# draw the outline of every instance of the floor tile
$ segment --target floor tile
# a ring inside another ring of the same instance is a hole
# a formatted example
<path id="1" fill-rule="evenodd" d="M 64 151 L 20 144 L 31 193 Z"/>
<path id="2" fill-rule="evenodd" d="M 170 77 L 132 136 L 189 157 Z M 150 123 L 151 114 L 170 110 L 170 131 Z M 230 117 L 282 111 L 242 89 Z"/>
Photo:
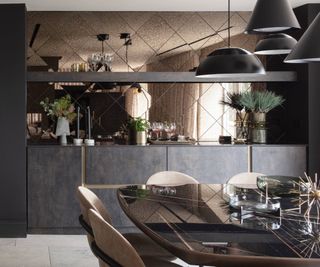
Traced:
<path id="1" fill-rule="evenodd" d="M 28 247 L 6 246 L 0 246 L 0 266 L 3 267 L 50 267 L 50 261 L 49 256 L 48 247 Z"/>
<path id="2" fill-rule="evenodd" d="M 65 247 L 88 247 L 87 238 L 85 235 L 28 235 L 27 238 L 20 238 L 16 239 L 16 246 L 49 246 L 47 247 L 53 246 L 57 246 L 57 247 L 62 245 Z"/>
<path id="3" fill-rule="evenodd" d="M 0 238 L 0 246 L 15 246 L 16 244 L 16 239 L 14 238 Z"/>
<path id="4" fill-rule="evenodd" d="M 61 247 L 49 247 L 49 251 L 51 264 L 51 267 L 98 267 L 98 261 L 91 251 L 90 248 L 84 247 L 83 248 L 77 247 L 65 247 L 59 246 Z"/>

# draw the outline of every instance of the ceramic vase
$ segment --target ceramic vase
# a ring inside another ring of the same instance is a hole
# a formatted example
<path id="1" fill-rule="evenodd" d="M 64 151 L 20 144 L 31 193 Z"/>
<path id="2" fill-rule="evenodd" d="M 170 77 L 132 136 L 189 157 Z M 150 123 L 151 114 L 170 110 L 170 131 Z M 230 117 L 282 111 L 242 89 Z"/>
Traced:
<path id="1" fill-rule="evenodd" d="M 65 117 L 59 117 L 57 121 L 56 131 L 56 135 L 60 137 L 60 144 L 63 145 L 67 145 L 67 135 L 70 135 L 70 131 L 69 122 Z"/>
<path id="2" fill-rule="evenodd" d="M 137 145 L 146 145 L 147 140 L 147 136 L 145 131 L 140 131 L 136 132 L 136 141 Z"/>

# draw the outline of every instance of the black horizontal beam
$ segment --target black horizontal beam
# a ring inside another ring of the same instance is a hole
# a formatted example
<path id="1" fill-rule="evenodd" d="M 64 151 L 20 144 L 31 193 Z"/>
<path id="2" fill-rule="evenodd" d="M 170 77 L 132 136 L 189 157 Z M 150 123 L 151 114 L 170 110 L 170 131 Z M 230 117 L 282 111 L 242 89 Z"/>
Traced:
<path id="1" fill-rule="evenodd" d="M 276 71 L 272 72 L 267 72 L 266 75 L 258 75 L 255 77 L 249 77 L 219 78 L 196 78 L 194 72 L 27 72 L 27 82 L 120 82 L 125 82 L 132 83 L 136 82 L 145 83 L 203 83 L 226 82 L 234 83 L 235 82 L 293 82 L 297 80 L 297 73 L 293 71 Z"/>

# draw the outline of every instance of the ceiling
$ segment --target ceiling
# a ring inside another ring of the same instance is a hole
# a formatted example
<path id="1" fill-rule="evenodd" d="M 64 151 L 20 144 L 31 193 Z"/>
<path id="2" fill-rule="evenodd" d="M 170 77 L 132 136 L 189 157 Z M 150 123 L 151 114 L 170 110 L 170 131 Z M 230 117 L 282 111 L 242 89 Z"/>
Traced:
<path id="1" fill-rule="evenodd" d="M 224 11 L 227 7 L 227 0 L 164 0 L 160 1 L 140 0 L 67 0 L 69 1 L 61 0 L 25 0 L 25 2 L 29 11 Z M 239 11 L 251 11 L 253 8 L 256 0 L 231 0 L 232 10 Z M 308 3 L 320 3 L 320 0 L 290 0 L 293 7 L 299 6 Z M 21 3 L 21 0 L 0 0 L 0 3 Z"/>

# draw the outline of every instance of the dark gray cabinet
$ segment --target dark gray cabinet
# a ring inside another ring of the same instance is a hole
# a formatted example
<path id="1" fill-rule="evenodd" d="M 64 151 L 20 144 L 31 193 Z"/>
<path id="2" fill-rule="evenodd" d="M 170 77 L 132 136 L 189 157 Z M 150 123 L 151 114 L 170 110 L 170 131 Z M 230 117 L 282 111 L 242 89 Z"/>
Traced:
<path id="1" fill-rule="evenodd" d="M 86 150 L 86 184 L 144 184 L 148 178 L 148 177 L 157 172 L 166 170 L 166 147 L 146 146 L 118 146 L 106 147 L 100 146 L 102 147 L 88 147 Z"/>
<path id="2" fill-rule="evenodd" d="M 129 230 L 134 226 L 119 207 L 116 193 L 119 186 L 126 184 L 144 184 L 150 175 L 160 171 L 172 170 L 186 173 L 194 177 L 201 183 L 223 183 L 235 174 L 248 171 L 252 161 L 252 171 L 268 174 L 289 175 L 300 176 L 306 170 L 306 146 L 287 145 L 283 146 L 263 145 L 255 145 L 251 147 L 244 145 L 224 145 L 221 146 L 100 146 L 83 148 L 71 146 L 32 146 L 28 148 L 28 221 L 29 233 L 77 233 L 82 232 L 78 222 L 78 217 L 80 213 L 79 205 L 76 196 L 76 189 L 82 182 L 81 177 L 85 177 L 86 185 L 92 188 L 99 187 L 99 189 L 92 189 L 101 199 L 111 214 L 114 226 L 123 230 Z"/>
<path id="3" fill-rule="evenodd" d="M 168 147 L 168 170 L 179 171 L 190 175 L 197 179 L 201 183 L 225 183 L 229 178 L 238 173 L 245 172 L 248 170 L 248 147 L 240 145 L 238 146 L 201 146 L 193 147 L 195 146 L 183 147 Z"/>
<path id="4" fill-rule="evenodd" d="M 81 183 L 81 148 L 73 147 L 46 146 L 28 147 L 28 226 L 29 232 L 39 233 L 58 232 L 67 233 L 71 227 L 73 234 L 75 229 L 80 229 L 78 221 L 80 210 L 78 202 L 76 198 L 76 189 Z"/>
<path id="5" fill-rule="evenodd" d="M 306 146 L 289 145 L 283 146 L 274 146 L 252 146 L 252 163 L 253 171 L 263 173 L 267 175 L 274 175 L 297 176 L 303 176 L 303 175 L 307 168 L 306 157 Z"/>

